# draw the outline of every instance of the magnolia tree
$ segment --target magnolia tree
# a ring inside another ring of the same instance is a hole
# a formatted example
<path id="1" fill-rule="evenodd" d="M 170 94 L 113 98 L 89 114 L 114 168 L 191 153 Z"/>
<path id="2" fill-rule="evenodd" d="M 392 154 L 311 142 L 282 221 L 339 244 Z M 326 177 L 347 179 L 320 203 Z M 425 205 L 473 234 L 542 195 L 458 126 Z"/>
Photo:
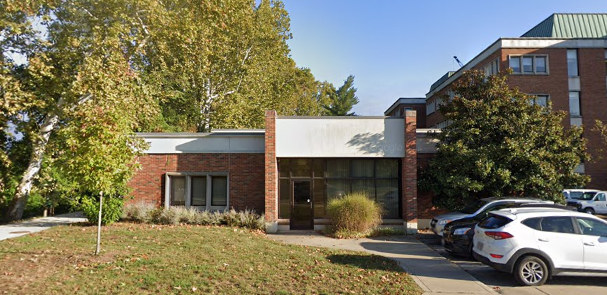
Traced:
<path id="1" fill-rule="evenodd" d="M 428 167 L 422 174 L 421 184 L 424 189 L 434 192 L 437 204 L 447 209 L 460 209 L 468 203 L 480 198 L 509 196 L 520 197 L 534 197 L 557 201 L 563 200 L 561 192 L 564 188 L 582 186 L 588 181 L 588 177 L 574 172 L 576 167 L 588 159 L 582 134 L 582 129 L 578 127 L 565 128 L 561 125 L 566 116 L 564 112 L 551 111 L 550 104 L 546 107 L 535 104 L 534 98 L 508 86 L 506 73 L 486 77 L 482 71 L 466 71 L 451 90 L 455 93 L 453 99 L 440 107 L 440 111 L 450 123 L 438 136 L 440 140 L 436 157 L 432 159 Z"/>

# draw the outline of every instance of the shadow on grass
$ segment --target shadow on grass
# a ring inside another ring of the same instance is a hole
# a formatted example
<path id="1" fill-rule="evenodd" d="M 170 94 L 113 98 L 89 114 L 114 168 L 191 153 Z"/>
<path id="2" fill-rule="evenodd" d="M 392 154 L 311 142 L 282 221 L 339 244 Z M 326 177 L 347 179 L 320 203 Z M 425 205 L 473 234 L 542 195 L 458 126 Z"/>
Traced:
<path id="1" fill-rule="evenodd" d="M 370 269 L 377 270 L 384 270 L 391 271 L 404 272 L 404 270 L 398 266 L 397 262 L 380 256 L 374 255 L 366 255 L 344 254 L 335 254 L 327 256 L 327 258 L 332 264 L 348 265 L 363 269 L 370 270 Z"/>

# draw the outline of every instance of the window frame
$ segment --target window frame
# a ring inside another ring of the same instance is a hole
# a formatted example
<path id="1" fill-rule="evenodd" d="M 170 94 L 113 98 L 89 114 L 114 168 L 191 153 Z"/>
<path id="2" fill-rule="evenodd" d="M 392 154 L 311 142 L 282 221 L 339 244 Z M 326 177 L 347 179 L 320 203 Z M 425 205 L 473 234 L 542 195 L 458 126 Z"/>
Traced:
<path id="1" fill-rule="evenodd" d="M 549 54 L 512 54 L 508 56 L 508 68 L 513 69 L 512 74 L 515 75 L 550 75 L 549 64 Z M 526 58 L 532 58 L 532 72 L 525 72 L 523 66 L 523 60 Z M 535 59 L 544 58 L 545 62 L 545 72 L 541 72 L 537 71 L 537 63 Z M 514 69 L 510 66 L 512 58 L 518 58 L 519 72 L 514 71 Z"/>
<path id="2" fill-rule="evenodd" d="M 220 211 L 227 210 L 230 206 L 230 177 L 228 172 L 165 172 L 165 194 L 164 207 L 168 208 L 172 206 L 171 201 L 172 184 L 171 177 L 185 177 L 185 207 L 188 208 L 192 207 L 199 210 L 216 211 Z M 217 176 L 222 177 L 226 177 L 226 206 L 212 206 L 212 178 Z M 206 196 L 205 206 L 196 206 L 192 205 L 192 177 L 206 177 L 205 197 Z"/>

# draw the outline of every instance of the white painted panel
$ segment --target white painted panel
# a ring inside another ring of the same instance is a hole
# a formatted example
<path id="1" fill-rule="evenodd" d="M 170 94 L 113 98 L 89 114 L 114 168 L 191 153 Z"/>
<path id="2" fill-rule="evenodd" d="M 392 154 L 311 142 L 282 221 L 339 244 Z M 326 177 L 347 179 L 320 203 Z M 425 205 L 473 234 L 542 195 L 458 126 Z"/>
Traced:
<path id="1" fill-rule="evenodd" d="M 187 153 L 264 153 L 264 136 L 231 136 L 210 134 L 212 135 L 195 137 L 185 135 L 182 137 L 175 136 L 167 137 L 159 137 L 161 136 L 147 137 L 143 136 L 144 140 L 150 144 L 150 148 L 145 152 L 149 154 L 164 154 Z"/>
<path id="2" fill-rule="evenodd" d="M 280 118 L 276 119 L 276 151 L 277 157 L 387 157 L 404 157 L 404 118 L 367 117 L 313 118 Z"/>
<path id="3" fill-rule="evenodd" d="M 582 163 L 577 166 L 576 167 L 574 171 L 575 173 L 584 174 L 585 174 L 585 167 L 584 163 Z"/>
<path id="4" fill-rule="evenodd" d="M 580 91 L 580 77 L 569 77 L 568 80 L 568 85 L 569 91 Z"/>
<path id="5" fill-rule="evenodd" d="M 570 125 L 573 126 L 581 126 L 582 124 L 582 117 L 571 117 L 570 120 Z"/>

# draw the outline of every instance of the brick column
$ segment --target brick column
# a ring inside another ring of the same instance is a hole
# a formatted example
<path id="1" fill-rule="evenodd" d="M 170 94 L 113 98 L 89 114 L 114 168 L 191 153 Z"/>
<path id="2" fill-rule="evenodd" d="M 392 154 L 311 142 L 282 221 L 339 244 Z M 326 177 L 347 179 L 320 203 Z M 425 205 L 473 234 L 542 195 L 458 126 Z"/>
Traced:
<path id="1" fill-rule="evenodd" d="M 278 189 L 277 191 L 278 175 L 276 153 L 276 120 L 277 114 L 275 110 L 267 110 L 265 113 L 265 176 L 265 211 L 266 231 L 271 233 L 277 231 L 278 227 L 277 221 L 278 217 Z"/>
<path id="2" fill-rule="evenodd" d="M 402 210 L 403 220 L 405 228 L 408 233 L 417 233 L 417 160 L 416 137 L 416 111 L 411 110 L 407 110 L 404 115 L 405 123 L 405 157 L 403 158 L 402 169 Z"/>

